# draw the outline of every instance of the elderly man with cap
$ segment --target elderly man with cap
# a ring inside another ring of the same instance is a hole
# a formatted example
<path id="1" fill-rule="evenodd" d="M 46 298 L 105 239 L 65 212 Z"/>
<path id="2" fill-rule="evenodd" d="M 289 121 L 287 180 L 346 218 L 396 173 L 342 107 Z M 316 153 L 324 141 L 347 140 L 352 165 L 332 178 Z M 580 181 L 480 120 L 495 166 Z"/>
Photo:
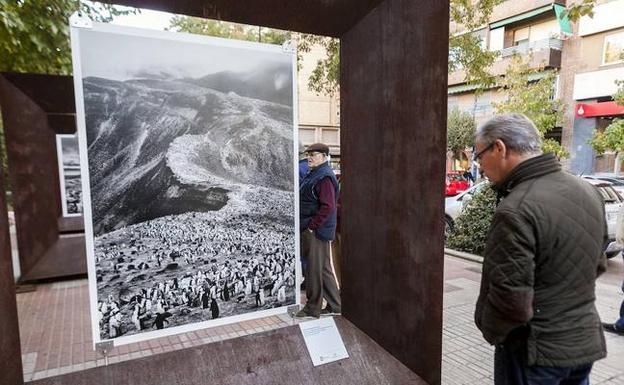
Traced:
<path id="1" fill-rule="evenodd" d="M 329 152 L 329 147 L 321 143 L 316 143 L 309 146 L 305 151 L 308 162 L 309 171 L 300 183 L 300 212 L 301 254 L 306 256 L 308 264 L 305 273 L 307 304 L 295 316 L 299 318 L 313 317 L 317 318 L 322 314 L 341 314 L 341 303 L 338 288 L 332 271 L 330 257 L 330 243 L 335 237 L 337 210 L 336 205 L 338 193 L 338 182 L 328 160 Z M 327 301 L 327 307 L 321 310 L 323 298 Z"/>

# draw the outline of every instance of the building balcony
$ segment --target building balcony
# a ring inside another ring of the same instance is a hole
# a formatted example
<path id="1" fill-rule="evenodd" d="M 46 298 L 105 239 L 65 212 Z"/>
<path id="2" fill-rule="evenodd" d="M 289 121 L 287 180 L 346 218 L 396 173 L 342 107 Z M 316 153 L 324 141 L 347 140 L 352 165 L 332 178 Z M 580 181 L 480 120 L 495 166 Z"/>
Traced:
<path id="1" fill-rule="evenodd" d="M 530 55 L 531 59 L 529 64 L 531 68 L 560 68 L 561 64 L 561 52 L 563 45 L 563 41 L 556 38 L 551 38 L 547 39 L 539 40 L 526 44 L 509 47 L 499 51 L 499 58 L 495 61 L 490 69 L 490 73 L 496 76 L 500 76 L 505 74 L 511 62 L 513 55 L 520 55 L 528 57 Z M 449 74 L 448 79 L 448 85 L 451 86 L 461 84 L 465 82 L 465 71 L 459 70 Z"/>
<path id="2" fill-rule="evenodd" d="M 545 6 L 557 4 L 566 6 L 566 0 L 515 0 L 513 1 L 505 1 L 495 7 L 490 18 L 490 22 L 495 22 L 513 17 Z"/>
<path id="3" fill-rule="evenodd" d="M 548 39 L 544 39 L 532 42 L 528 44 L 522 44 L 506 48 L 500 51 L 500 57 L 504 58 L 512 56 L 516 54 L 523 55 L 530 54 L 531 52 L 536 53 L 534 52 L 552 49 L 554 50 L 561 51 L 563 47 L 563 40 L 555 38 L 550 38 Z"/>

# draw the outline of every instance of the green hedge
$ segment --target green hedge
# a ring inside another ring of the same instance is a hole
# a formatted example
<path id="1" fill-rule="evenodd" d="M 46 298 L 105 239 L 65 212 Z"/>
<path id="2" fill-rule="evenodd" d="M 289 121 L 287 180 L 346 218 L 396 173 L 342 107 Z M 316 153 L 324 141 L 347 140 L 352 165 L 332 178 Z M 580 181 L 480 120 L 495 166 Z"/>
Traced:
<path id="1" fill-rule="evenodd" d="M 486 239 L 496 206 L 496 192 L 492 189 L 491 185 L 487 185 L 476 192 L 470 200 L 457 218 L 453 229 L 447 240 L 446 247 L 456 250 L 478 255 L 482 255 L 484 251 Z"/>

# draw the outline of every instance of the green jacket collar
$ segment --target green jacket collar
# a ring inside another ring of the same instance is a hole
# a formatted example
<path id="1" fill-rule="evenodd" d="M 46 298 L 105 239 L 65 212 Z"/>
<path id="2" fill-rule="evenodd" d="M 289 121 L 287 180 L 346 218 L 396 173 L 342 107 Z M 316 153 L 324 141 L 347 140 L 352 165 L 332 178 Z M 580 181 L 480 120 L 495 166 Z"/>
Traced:
<path id="1" fill-rule="evenodd" d="M 495 187 L 501 197 L 509 194 L 514 187 L 524 181 L 542 176 L 551 173 L 556 172 L 561 170 L 561 165 L 553 153 L 547 153 L 526 160 L 521 163 L 512 170 L 505 180 Z"/>

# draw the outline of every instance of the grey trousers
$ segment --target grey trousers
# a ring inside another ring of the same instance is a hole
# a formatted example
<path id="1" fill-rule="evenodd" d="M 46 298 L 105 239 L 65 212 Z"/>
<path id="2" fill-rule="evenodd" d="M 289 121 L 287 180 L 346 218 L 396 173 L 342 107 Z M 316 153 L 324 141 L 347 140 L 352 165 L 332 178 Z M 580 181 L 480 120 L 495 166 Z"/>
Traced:
<path id="1" fill-rule="evenodd" d="M 307 265 L 305 277 L 307 302 L 304 309 L 307 314 L 318 317 L 320 314 L 323 298 L 327 301 L 328 306 L 334 311 L 341 312 L 341 302 L 339 292 L 331 266 L 330 255 L 330 243 L 316 238 L 314 234 L 306 230 L 301 233 L 301 255 L 307 259 Z"/>

